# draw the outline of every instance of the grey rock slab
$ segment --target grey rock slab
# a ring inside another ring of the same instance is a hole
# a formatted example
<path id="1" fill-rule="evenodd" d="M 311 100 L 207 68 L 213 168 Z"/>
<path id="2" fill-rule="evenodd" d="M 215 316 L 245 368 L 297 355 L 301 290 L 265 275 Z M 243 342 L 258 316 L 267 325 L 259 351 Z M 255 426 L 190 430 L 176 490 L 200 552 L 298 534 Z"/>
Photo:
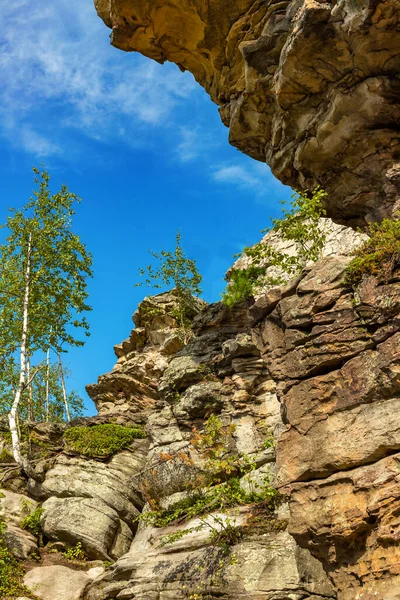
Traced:
<path id="1" fill-rule="evenodd" d="M 90 558 L 106 560 L 110 560 L 112 551 L 114 558 L 125 553 L 132 538 L 132 534 L 128 544 L 128 526 L 123 527 L 117 513 L 103 502 L 88 498 L 60 498 L 52 497 L 43 504 L 42 528 L 47 538 L 66 542 L 73 546 L 80 541 L 84 550 Z M 116 541 L 116 537 L 121 536 L 127 540 Z"/>
<path id="2" fill-rule="evenodd" d="M 33 569 L 27 573 L 24 578 L 24 584 L 37 596 L 42 600 L 82 600 L 83 594 L 85 588 L 91 580 L 85 572 L 81 571 L 77 571 L 64 566 L 49 566 L 47 567 L 38 567 Z"/>
<path id="3" fill-rule="evenodd" d="M 32 494 L 40 498 L 47 498 L 52 496 L 61 497 L 71 497 L 92 498 L 106 504 L 116 512 L 121 518 L 130 523 L 134 520 L 138 513 L 138 509 L 143 503 L 136 489 L 132 484 L 133 477 L 142 467 L 144 463 L 144 457 L 140 452 L 134 455 L 126 452 L 118 455 L 106 463 L 74 457 L 59 456 L 53 468 L 48 471 L 44 482 L 39 484 L 30 480 L 29 489 Z"/>

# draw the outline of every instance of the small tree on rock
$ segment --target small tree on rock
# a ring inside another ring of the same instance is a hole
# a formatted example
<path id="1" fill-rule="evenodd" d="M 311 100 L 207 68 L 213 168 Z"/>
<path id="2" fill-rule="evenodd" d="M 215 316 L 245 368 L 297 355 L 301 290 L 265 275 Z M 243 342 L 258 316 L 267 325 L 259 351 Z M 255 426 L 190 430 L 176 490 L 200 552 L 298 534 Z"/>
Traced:
<path id="1" fill-rule="evenodd" d="M 149 251 L 150 255 L 158 261 L 156 268 L 150 264 L 144 269 L 139 269 L 139 275 L 146 277 L 145 281 L 137 283 L 136 286 L 142 286 L 143 284 L 160 290 L 163 286 L 172 287 L 176 290 L 178 306 L 176 312 L 172 315 L 177 321 L 182 332 L 185 344 L 189 340 L 191 328 L 191 320 L 196 311 L 196 307 L 194 297 L 199 296 L 202 292 L 200 285 L 202 281 L 202 277 L 197 268 L 194 260 L 187 258 L 181 246 L 181 235 L 179 230 L 176 236 L 176 244 L 175 251 L 171 252 L 164 250 L 157 252 Z"/>

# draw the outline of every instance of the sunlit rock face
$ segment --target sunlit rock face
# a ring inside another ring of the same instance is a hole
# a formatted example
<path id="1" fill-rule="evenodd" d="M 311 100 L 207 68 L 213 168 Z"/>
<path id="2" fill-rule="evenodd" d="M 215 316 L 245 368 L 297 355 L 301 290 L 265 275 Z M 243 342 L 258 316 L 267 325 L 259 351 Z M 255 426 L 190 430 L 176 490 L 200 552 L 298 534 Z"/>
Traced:
<path id="1" fill-rule="evenodd" d="M 159 62 L 172 61 L 183 70 L 189 70 L 219 106 L 222 120 L 230 129 L 230 143 L 250 156 L 268 163 L 277 178 L 296 189 L 310 189 L 319 184 L 328 191 L 328 215 L 338 222 L 359 223 L 391 214 L 400 197 L 400 144 L 398 126 L 400 119 L 400 81 L 397 75 L 400 70 L 400 14 L 398 0 L 255 0 L 94 0 L 98 13 L 112 30 L 111 43 L 124 51 L 137 51 Z"/>

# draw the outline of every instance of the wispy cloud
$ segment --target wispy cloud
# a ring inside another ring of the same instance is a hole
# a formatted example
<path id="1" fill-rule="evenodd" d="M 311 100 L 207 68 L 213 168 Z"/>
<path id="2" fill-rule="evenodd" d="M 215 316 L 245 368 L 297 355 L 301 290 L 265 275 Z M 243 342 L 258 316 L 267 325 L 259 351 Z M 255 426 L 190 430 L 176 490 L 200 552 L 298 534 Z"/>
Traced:
<path id="1" fill-rule="evenodd" d="M 39 157 L 46 157 L 57 154 L 60 154 L 61 150 L 59 146 L 40 134 L 36 132 L 28 126 L 26 127 L 20 127 L 19 136 L 20 141 L 27 152 L 34 154 Z"/>
<path id="2" fill-rule="evenodd" d="M 207 130 L 202 126 L 198 125 L 198 126 L 190 128 L 191 127 L 181 126 L 178 132 L 180 141 L 178 143 L 176 147 L 175 154 L 180 161 L 184 163 L 190 162 L 196 159 L 201 159 L 201 162 L 208 163 L 211 155 L 212 155 L 219 150 L 221 140 L 219 136 L 213 135 L 209 129 Z"/>
<path id="3" fill-rule="evenodd" d="M 268 174 L 268 168 L 260 163 L 252 162 L 246 159 L 240 162 L 247 164 L 241 164 L 237 163 L 233 164 L 225 164 L 217 166 L 212 172 L 212 177 L 215 182 L 249 188 L 255 188 L 259 189 L 266 185 L 265 184 Z"/>
<path id="4" fill-rule="evenodd" d="M 168 127 L 174 108 L 192 93 L 195 85 L 190 76 L 183 75 L 172 65 L 161 66 L 135 54 L 126 54 L 109 47 L 108 31 L 95 13 L 92 0 L 80 0 L 79 4 L 64 0 L 50 3 L 46 0 L 15 0 L 2 6 L 0 25 L 2 32 L 0 63 L 0 78 L 3 95 L 0 109 L 1 133 L 30 152 L 43 156 L 59 152 L 59 136 L 67 130 L 78 130 L 86 136 L 104 140 L 121 135 L 136 142 L 140 127 Z"/>

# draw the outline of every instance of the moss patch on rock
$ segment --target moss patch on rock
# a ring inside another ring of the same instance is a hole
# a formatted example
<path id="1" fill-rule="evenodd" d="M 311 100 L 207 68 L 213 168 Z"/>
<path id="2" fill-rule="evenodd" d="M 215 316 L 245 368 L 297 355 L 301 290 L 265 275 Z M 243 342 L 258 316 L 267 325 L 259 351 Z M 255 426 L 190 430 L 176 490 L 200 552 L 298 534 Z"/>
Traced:
<path id="1" fill-rule="evenodd" d="M 77 426 L 69 429 L 64 433 L 65 450 L 93 458 L 106 458 L 124 449 L 128 448 L 134 439 L 146 438 L 146 433 L 140 425 L 130 427 L 109 423 L 91 426 Z"/>

